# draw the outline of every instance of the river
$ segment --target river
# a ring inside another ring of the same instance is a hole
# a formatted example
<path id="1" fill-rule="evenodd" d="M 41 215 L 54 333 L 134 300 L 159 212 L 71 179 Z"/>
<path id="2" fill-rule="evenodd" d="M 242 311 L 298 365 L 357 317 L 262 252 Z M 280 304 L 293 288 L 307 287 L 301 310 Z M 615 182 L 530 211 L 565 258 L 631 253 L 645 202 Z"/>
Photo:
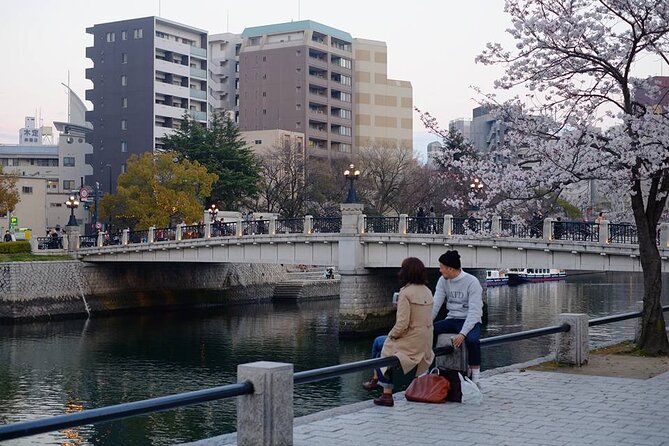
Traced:
<path id="1" fill-rule="evenodd" d="M 368 358 L 373 337 L 340 340 L 338 336 L 338 301 L 333 299 L 289 304 L 264 304 L 207 308 L 187 311 L 102 317 L 85 320 L 64 320 L 0 326 L 0 424 L 14 422 L 227 384 L 236 382 L 236 364 L 265 360 L 292 362 L 298 371 Z M 640 274 L 609 273 L 568 276 L 567 281 L 488 288 L 489 322 L 483 333 L 484 337 L 553 325 L 557 314 L 563 312 L 588 313 L 592 318 L 635 310 L 641 297 L 642 283 Z M 159 445 L 176 444 L 235 431 L 235 407 L 233 399 L 114 422 L 83 427 L 6 442 L 7 445 Z M 368 375 L 360 373 L 297 387 L 295 393 L 295 416 L 371 398 L 359 385 Z M 526 361 L 548 354 L 552 336 L 483 349 L 483 370 Z M 635 321 L 592 327 L 590 339 L 593 346 L 633 336 Z M 669 292 L 665 287 L 662 302 L 669 303 Z"/>

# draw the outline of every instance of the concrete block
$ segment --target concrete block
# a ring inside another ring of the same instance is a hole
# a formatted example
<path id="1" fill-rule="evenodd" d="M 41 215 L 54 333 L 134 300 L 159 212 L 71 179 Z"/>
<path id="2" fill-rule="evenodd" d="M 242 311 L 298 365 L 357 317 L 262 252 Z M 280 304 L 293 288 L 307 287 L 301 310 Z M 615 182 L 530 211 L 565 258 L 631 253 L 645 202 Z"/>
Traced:
<path id="1" fill-rule="evenodd" d="M 460 348 L 455 349 L 453 353 L 436 357 L 435 363 L 437 367 L 442 367 L 460 371 L 466 373 L 468 366 L 467 348 L 464 342 Z M 438 336 L 436 347 L 441 347 L 451 345 L 451 338 L 457 334 L 454 333 L 445 333 Z"/>
<path id="2" fill-rule="evenodd" d="M 589 351 L 588 336 L 588 314 L 581 314 L 563 313 L 558 315 L 557 320 L 558 325 L 565 323 L 569 324 L 571 328 L 569 332 L 558 333 L 556 339 L 556 358 L 558 362 L 573 365 L 580 366 L 586 364 L 588 360 Z"/>
<path id="3" fill-rule="evenodd" d="M 237 406 L 237 444 L 241 446 L 251 445 L 274 446 L 293 445 L 293 364 L 261 361 L 253 363 L 239 365 L 237 370 L 238 382 L 250 381 L 254 387 L 253 394 L 238 397 Z"/>

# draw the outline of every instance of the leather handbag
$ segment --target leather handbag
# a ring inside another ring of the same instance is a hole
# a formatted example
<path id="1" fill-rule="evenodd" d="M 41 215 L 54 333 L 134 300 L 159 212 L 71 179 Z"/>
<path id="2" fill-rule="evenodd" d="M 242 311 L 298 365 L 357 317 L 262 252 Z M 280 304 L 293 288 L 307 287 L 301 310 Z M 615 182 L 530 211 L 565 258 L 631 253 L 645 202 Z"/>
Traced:
<path id="1" fill-rule="evenodd" d="M 433 372 L 419 376 L 413 380 L 405 392 L 405 398 L 410 401 L 429 403 L 444 403 L 447 398 L 450 386 L 448 379 Z"/>

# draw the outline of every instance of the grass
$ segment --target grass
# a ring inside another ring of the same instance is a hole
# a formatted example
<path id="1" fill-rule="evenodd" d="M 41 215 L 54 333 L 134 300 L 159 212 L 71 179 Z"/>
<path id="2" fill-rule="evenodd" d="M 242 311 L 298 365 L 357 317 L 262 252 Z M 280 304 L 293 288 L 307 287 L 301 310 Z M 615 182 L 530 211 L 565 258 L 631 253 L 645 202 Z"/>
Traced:
<path id="1" fill-rule="evenodd" d="M 0 262 L 15 262 L 38 261 L 52 261 L 73 260 L 72 256 L 68 255 L 37 255 L 30 253 L 13 253 L 11 254 L 0 254 Z"/>

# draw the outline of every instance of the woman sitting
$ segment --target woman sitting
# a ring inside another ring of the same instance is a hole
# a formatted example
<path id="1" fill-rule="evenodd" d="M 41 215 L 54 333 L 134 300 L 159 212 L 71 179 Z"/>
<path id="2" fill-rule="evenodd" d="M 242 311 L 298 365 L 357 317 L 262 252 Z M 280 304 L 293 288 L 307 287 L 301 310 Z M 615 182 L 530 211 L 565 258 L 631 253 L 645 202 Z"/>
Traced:
<path id="1" fill-rule="evenodd" d="M 432 314 L 433 296 L 427 285 L 427 271 L 422 261 L 414 257 L 408 257 L 402 262 L 401 269 L 398 275 L 402 287 L 398 298 L 396 320 L 395 324 L 387 336 L 380 336 L 375 340 L 373 348 L 373 356 L 378 355 L 378 350 L 381 345 L 380 357 L 397 356 L 400 362 L 402 371 L 405 375 L 416 368 L 416 375 L 424 373 L 429 367 L 433 360 L 434 356 L 432 349 Z M 380 384 L 383 388 L 383 393 L 373 401 L 376 405 L 393 406 L 394 402 L 392 395 L 393 389 L 391 375 L 393 371 L 386 368 L 375 370 L 373 378 L 368 382 L 364 383 L 363 387 L 368 390 L 374 389 Z"/>

